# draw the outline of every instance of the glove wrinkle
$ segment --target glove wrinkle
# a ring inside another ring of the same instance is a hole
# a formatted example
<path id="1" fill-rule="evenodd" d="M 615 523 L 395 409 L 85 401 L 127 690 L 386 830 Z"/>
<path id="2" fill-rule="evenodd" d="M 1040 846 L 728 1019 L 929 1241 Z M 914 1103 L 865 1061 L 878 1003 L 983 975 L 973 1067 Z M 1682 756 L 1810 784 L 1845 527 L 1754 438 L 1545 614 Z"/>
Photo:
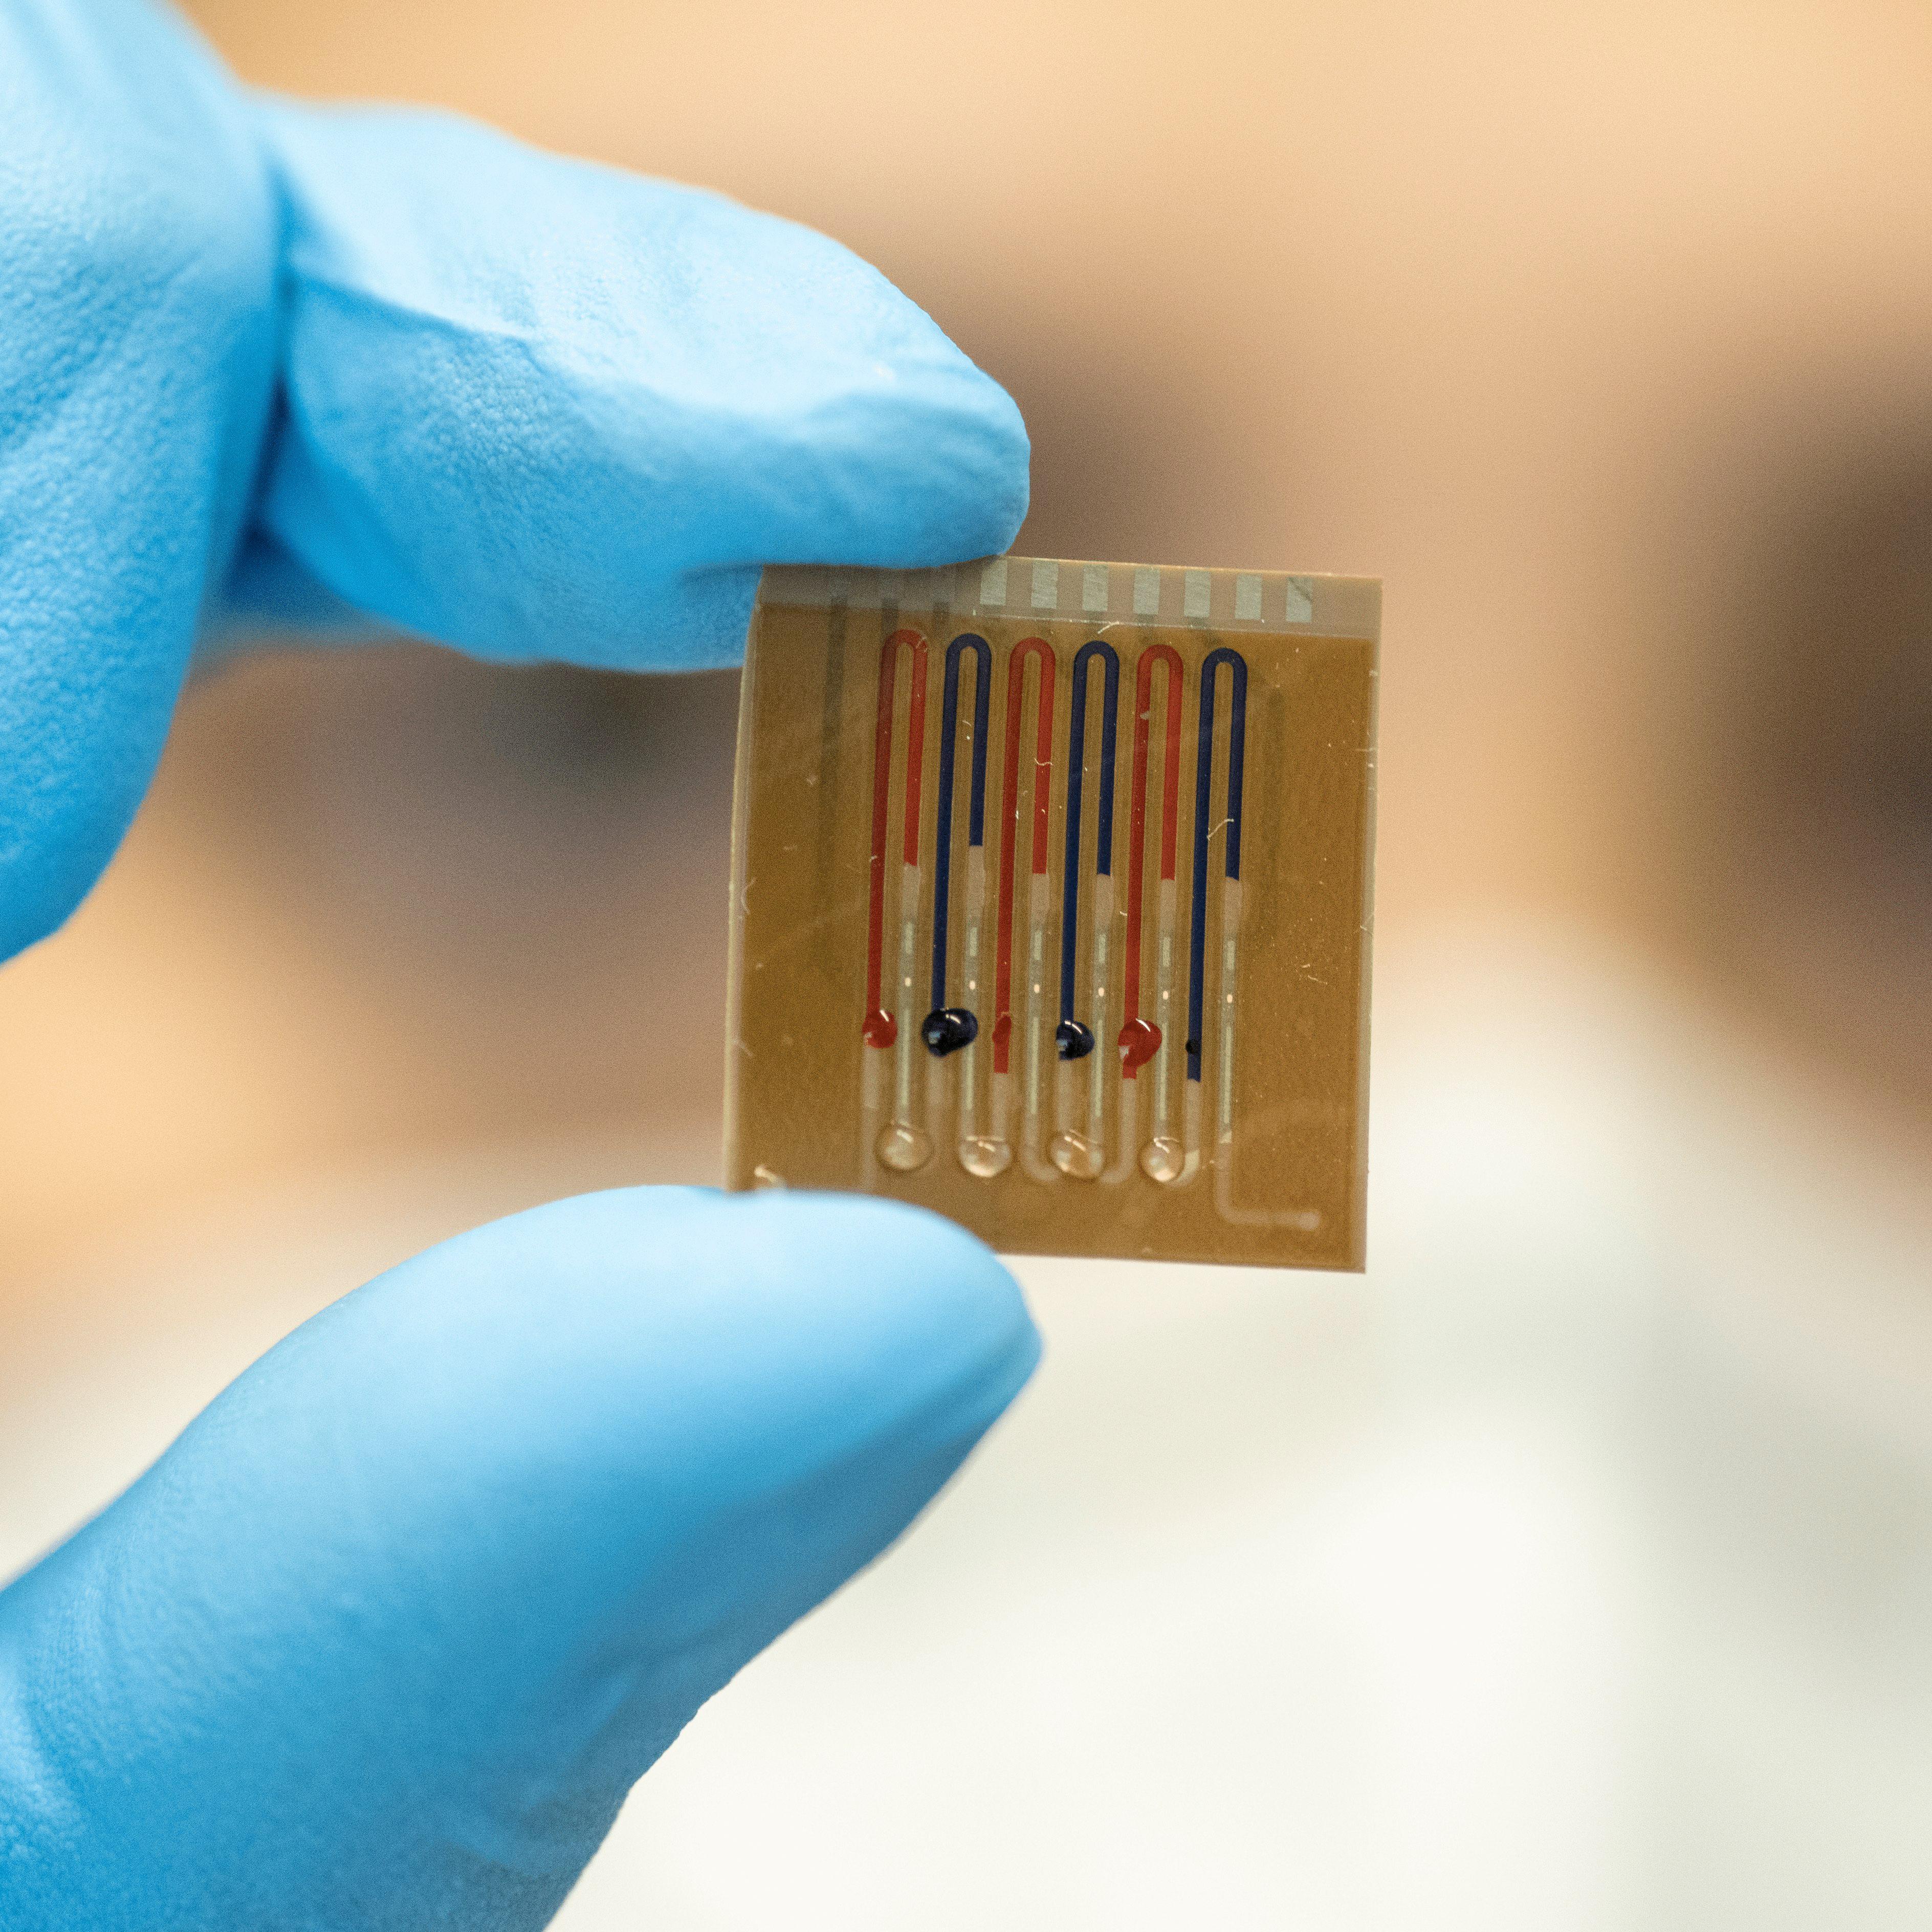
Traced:
<path id="1" fill-rule="evenodd" d="M 817 560 L 914 567 L 1004 549 L 1025 512 L 1026 435 L 1010 401 L 880 277 L 826 238 L 710 194 L 538 153 L 452 116 L 381 110 L 320 110 L 265 99 L 258 108 L 284 202 L 289 321 L 284 367 L 290 420 L 276 451 L 262 515 L 280 544 L 339 598 L 407 629 L 494 658 L 557 656 L 616 668 L 694 668 L 736 661 L 758 566 Z M 746 574 L 724 597 L 694 596 L 691 573 L 738 567 Z"/>
<path id="2" fill-rule="evenodd" d="M 255 140 L 233 90 L 205 49 L 170 18 L 121 0 L 76 9 L 48 0 L 7 0 L 0 7 L 0 213 L 8 240 L 0 302 L 0 959 L 47 935 L 73 910 L 118 844 L 151 778 L 186 669 L 206 582 L 221 575 L 238 536 L 274 376 L 273 204 Z"/>

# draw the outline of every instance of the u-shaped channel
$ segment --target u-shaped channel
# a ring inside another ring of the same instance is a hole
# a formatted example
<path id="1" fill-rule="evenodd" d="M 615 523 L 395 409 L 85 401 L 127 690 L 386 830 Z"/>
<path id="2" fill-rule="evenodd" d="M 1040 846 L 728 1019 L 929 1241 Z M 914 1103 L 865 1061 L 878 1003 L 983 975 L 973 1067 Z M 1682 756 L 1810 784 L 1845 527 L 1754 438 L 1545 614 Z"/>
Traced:
<path id="1" fill-rule="evenodd" d="M 1019 1144 L 1020 1165 L 1032 1178 L 1057 1180 L 1059 1172 L 1043 1160 L 1039 1148 L 1046 929 L 1048 914 L 1048 836 L 1052 774 L 1055 658 L 1044 638 L 1024 638 L 1012 648 L 1007 662 L 1006 724 L 1003 752 L 1002 821 L 995 973 L 998 1017 L 994 1031 L 994 1098 L 992 1138 L 998 1147 L 1010 1147 L 1010 1060 L 1014 1025 L 1012 996 L 1013 904 L 1016 850 L 1019 832 L 1019 772 L 1026 667 L 1029 659 L 1037 664 L 1037 706 L 1033 763 L 1027 1014 L 1024 1066 L 1024 1118 Z"/>
<path id="2" fill-rule="evenodd" d="M 1222 646 L 1208 655 L 1202 666 L 1198 729 L 1189 968 L 1190 973 L 1183 1164 L 1176 1180 L 1189 1180 L 1198 1172 L 1202 1158 L 1202 1078 L 1206 971 L 1208 866 L 1217 674 L 1225 666 L 1230 674 L 1230 710 L 1222 910 L 1222 1010 L 1216 1084 L 1219 1123 L 1223 1138 L 1231 1126 L 1234 1048 L 1234 989 L 1240 909 L 1240 876 L 1247 671 L 1245 659 L 1233 649 Z"/>
<path id="3" fill-rule="evenodd" d="M 1179 1177 L 1185 1156 L 1171 1115 L 1174 1032 L 1173 1006 L 1176 957 L 1178 821 L 1184 694 L 1184 670 L 1178 653 L 1170 645 L 1154 644 L 1142 650 L 1136 668 L 1135 730 L 1130 786 L 1129 864 L 1123 997 L 1125 1020 L 1117 1042 L 1121 1068 L 1121 1160 L 1105 1178 L 1112 1180 L 1127 1178 L 1138 1132 L 1140 1070 L 1152 1063 L 1154 1095 L 1151 1138 L 1139 1152 L 1140 1165 L 1150 1178 L 1167 1183 Z M 1144 1018 L 1140 1011 L 1148 796 L 1154 671 L 1165 670 L 1166 710 L 1160 820 L 1160 849 L 1156 927 L 1155 1019 Z"/>
<path id="4" fill-rule="evenodd" d="M 862 1091 L 868 1146 L 884 1164 L 902 1172 L 918 1168 L 931 1156 L 931 1137 L 914 1118 L 912 1100 L 916 945 L 920 895 L 920 828 L 928 653 L 928 640 L 915 629 L 902 628 L 891 632 L 881 646 L 875 719 L 874 788 L 870 866 L 866 1010 L 861 1030 L 865 1047 Z M 909 698 L 902 805 L 902 854 L 896 910 L 900 940 L 893 1012 L 884 1001 L 884 928 L 894 715 L 898 665 L 902 654 L 910 661 Z M 880 1062 L 889 1053 L 894 1060 L 891 1119 L 883 1129 L 873 1130 L 882 1103 Z"/>
<path id="5" fill-rule="evenodd" d="M 960 1073 L 956 1151 L 962 1167 L 980 1178 L 992 1178 L 1010 1164 L 1011 1154 L 980 1122 L 980 1000 L 986 882 L 984 846 L 985 801 L 992 664 L 992 647 L 983 637 L 968 632 L 953 638 L 945 658 L 934 870 L 934 926 L 931 974 L 932 1008 L 922 1026 L 922 1037 L 937 1062 L 957 1054 Z M 969 653 L 974 661 L 967 859 L 963 906 L 964 929 L 961 969 L 965 998 L 963 1004 L 947 1004 L 953 824 L 962 668 Z M 934 1070 L 934 1109 L 944 1106 L 946 1080 Z"/>
<path id="6" fill-rule="evenodd" d="M 1055 1168 L 1071 1178 L 1098 1178 L 1105 1161 L 1105 1057 L 1093 1057 L 1096 1040 L 1106 1035 L 1108 961 L 1113 915 L 1112 868 L 1120 666 L 1117 652 L 1102 640 L 1086 644 L 1074 658 L 1067 749 L 1067 782 L 1060 970 L 1060 1015 L 1054 1040 L 1059 1061 L 1056 1113 L 1059 1127 L 1048 1149 Z M 1093 897 L 1091 1024 L 1076 1018 L 1076 976 L 1089 671 L 1096 660 L 1102 672 L 1102 716 Z M 1077 1062 L 1089 1060 L 1084 1117 L 1076 1101 Z"/>

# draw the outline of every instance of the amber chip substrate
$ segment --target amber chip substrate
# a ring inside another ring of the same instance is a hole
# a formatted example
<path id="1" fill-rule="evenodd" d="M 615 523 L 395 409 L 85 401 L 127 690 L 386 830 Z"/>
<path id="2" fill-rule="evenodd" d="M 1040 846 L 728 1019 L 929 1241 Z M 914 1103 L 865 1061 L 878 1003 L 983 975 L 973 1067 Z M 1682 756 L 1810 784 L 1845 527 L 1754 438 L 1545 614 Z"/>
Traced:
<path id="1" fill-rule="evenodd" d="M 1375 580 L 1000 557 L 932 572 L 774 567 L 764 573 L 748 646 L 737 749 L 728 1057 L 727 1185 L 858 1190 L 936 1209 L 1005 1252 L 1356 1269 L 1364 1265 L 1374 749 L 1380 586 Z"/>

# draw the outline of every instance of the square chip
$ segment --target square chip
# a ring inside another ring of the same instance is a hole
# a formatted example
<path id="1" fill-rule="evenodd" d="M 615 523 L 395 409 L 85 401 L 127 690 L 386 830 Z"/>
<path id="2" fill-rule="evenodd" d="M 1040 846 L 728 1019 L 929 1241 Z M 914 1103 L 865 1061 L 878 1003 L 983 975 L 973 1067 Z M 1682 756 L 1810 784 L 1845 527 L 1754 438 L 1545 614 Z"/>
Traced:
<path id="1" fill-rule="evenodd" d="M 741 701 L 734 840 L 726 1184 L 859 1190 L 932 1207 L 1004 1251 L 1358 1269 L 1363 1265 L 1375 718 L 1381 586 L 1375 580 L 1006 558 L 928 572 L 776 567 L 765 572 L 752 626 Z"/>

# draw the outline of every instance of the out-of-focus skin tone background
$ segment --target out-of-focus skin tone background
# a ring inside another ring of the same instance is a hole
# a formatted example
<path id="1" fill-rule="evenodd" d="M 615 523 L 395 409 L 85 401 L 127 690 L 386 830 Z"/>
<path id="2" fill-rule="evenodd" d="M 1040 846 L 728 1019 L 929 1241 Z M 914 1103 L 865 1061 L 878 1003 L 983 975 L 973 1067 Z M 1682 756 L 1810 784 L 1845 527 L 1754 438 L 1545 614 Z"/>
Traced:
<path id="1" fill-rule="evenodd" d="M 202 0 L 191 10 L 245 78 L 313 95 L 432 101 L 536 142 L 712 187 L 834 232 L 924 305 L 1013 392 L 1034 437 L 1034 512 L 1015 548 L 1030 554 L 1379 574 L 1386 579 L 1377 918 L 1378 1169 L 1403 1200 L 1469 1160 L 1470 1106 L 1402 1098 L 1450 1062 L 1574 1108 L 1588 1198 L 1484 1171 L 1456 1198 L 1502 1224 L 1526 1306 L 1569 1307 L 1563 1255 L 1663 1252 L 1645 1280 L 1729 1280 L 1714 1334 L 1749 1336 L 1787 1309 L 1793 1359 L 1826 1352 L 1840 1305 L 1882 1336 L 1909 1417 L 1932 1346 L 1932 21 L 1922 7 L 1679 4 L 665 8 L 605 0 Z M 714 1162 L 734 686 L 489 668 L 422 648 L 264 656 L 217 670 L 185 699 L 155 790 L 120 859 L 56 939 L 0 974 L 0 1366 L 17 1486 L 0 1568 L 104 1498 L 252 1351 L 364 1274 L 484 1214 Z M 1545 1783 L 1552 1727 L 1591 1730 L 1622 1762 L 1639 1711 L 1719 1712 L 1650 1773 L 1576 1771 L 1559 1820 L 1532 1793 L 1448 1823 L 1416 1792 L 1477 1782 L 1444 1684 L 1486 1681 L 1451 1602 L 1433 1637 L 1389 1636 L 1366 1706 L 1312 1666 L 1258 1688 L 1269 1725 L 1331 1755 L 1314 1772 L 1224 1790 L 1212 1766 L 1271 1759 L 1204 1692 L 1147 1749 L 1168 1796 L 1092 1805 L 1056 1838 L 1046 1825 L 961 1844 L 940 1817 L 1001 1756 L 869 1820 L 903 1862 L 881 1924 L 994 1923 L 968 1868 L 1054 1902 L 1040 1923 L 1540 1926 L 1922 1924 L 1932 1628 L 1823 1608 L 1790 1580 L 1830 1566 L 1772 1539 L 1676 1599 L 1586 1580 L 1625 1574 L 1622 1501 L 1554 1512 L 1582 1554 L 1418 1492 L 1334 1541 L 1352 1491 L 1312 1450 L 1288 1550 L 1352 1550 L 1314 1595 L 1373 1624 L 1361 1535 L 1408 1553 L 1385 1573 L 1396 1594 L 1427 1597 L 1430 1550 L 1452 1543 L 1523 1616 L 1550 1576 L 1639 1604 L 1622 1642 L 1549 1651 L 1482 1748 L 1500 1792 Z M 596 1868 L 572 1913 L 594 1924 L 771 1923 L 722 1876 L 788 1814 L 787 1780 L 892 1790 L 934 1660 L 892 1646 L 958 1610 L 959 1576 L 997 1574 L 1079 1522 L 1139 1545 L 1150 1574 L 1223 1574 L 1228 1619 L 1272 1600 L 1217 1514 L 1272 1430 L 1271 1470 L 1347 1408 L 1360 1429 L 1408 1371 L 1410 1304 L 1485 1306 L 1481 1243 L 1437 1298 L 1428 1285 L 1433 1209 L 1405 1209 L 1366 1283 L 1192 1273 L 1030 1273 L 1059 1368 L 908 1550 L 852 1593 L 866 1642 L 839 1651 L 836 1606 L 794 1639 L 761 1715 L 704 1720 L 645 1790 L 634 1864 Z M 1144 1597 L 1117 1600 L 1054 1665 L 1021 1660 L 1028 1598 L 946 1628 L 1056 1738 L 1144 1682 L 1146 1658 L 1204 1655 L 1241 1640 Z M 1622 1498 L 1658 1443 L 1700 1468 L 1730 1456 L 1810 1495 L 1862 1423 L 1820 1423 L 1828 1450 L 1786 1418 L 1699 1448 L 1701 1396 L 1632 1378 L 1624 1444 L 1578 1491 Z M 1754 1208 L 1704 1213 L 1696 1187 L 1633 1233 L 1611 1171 L 1672 1134 L 1758 1177 L 1737 1202 L 1802 1200 L 1809 1244 L 1775 1238 Z M 1864 1688 L 1753 1732 L 1753 1670 L 1790 1676 L 1771 1640 L 1738 1662 L 1736 1626 L 1708 1609 L 1739 1598 Z M 1845 1478 L 1872 1547 L 1923 1580 L 1932 1520 L 1916 1452 L 1887 1436 L 1882 1478 Z M 850 1872 L 802 1839 L 772 1853 L 796 1924 L 849 1919 Z M 1796 1852 L 1813 1800 L 1798 1770 L 1822 1738 L 1853 1757 L 1862 1822 L 1820 1825 Z M 1199 1871 L 1244 1871 L 1258 1846 L 1310 1845 L 1255 1889 L 1203 1894 Z M 1440 1747 L 1392 1745 L 1406 1694 L 1438 1711 Z M 1654 1342 L 1602 1342 L 1600 1327 L 1557 1351 L 1598 1364 Z M 1194 1324 L 1178 1388 L 1144 1356 Z M 1718 1820 L 1688 1850 L 1664 1821 L 1705 1804 Z"/>

